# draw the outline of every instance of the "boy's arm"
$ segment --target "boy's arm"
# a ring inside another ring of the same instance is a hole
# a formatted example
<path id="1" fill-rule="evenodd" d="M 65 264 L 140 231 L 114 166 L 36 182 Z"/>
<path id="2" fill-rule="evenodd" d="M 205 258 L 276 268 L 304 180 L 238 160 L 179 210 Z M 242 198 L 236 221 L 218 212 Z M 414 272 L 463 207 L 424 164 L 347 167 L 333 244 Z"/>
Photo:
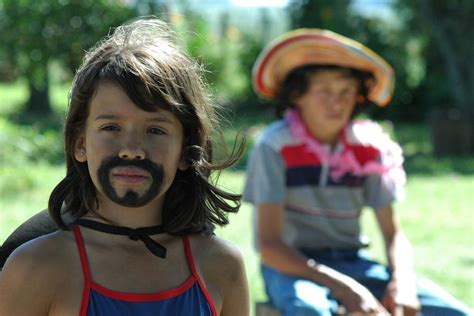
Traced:
<path id="1" fill-rule="evenodd" d="M 316 283 L 329 288 L 332 295 L 341 301 L 347 312 L 382 313 L 387 313 L 381 305 L 371 293 L 362 285 L 346 275 L 340 273 L 324 265 L 317 263 L 305 256 L 296 249 L 291 248 L 282 241 L 281 236 L 283 229 L 283 214 L 284 210 L 283 205 L 276 203 L 264 203 L 257 206 L 258 212 L 258 242 L 262 261 L 267 265 L 285 274 L 291 275 L 311 280 Z"/>
<path id="2" fill-rule="evenodd" d="M 420 304 L 417 296 L 416 285 L 416 281 L 413 264 L 413 251 L 410 243 L 400 228 L 394 216 L 392 206 L 376 209 L 376 217 L 382 234 L 384 239 L 389 266 L 392 272 L 392 278 L 387 288 L 383 301 L 384 306 L 393 314 L 396 310 L 398 306 L 402 307 L 404 311 L 404 315 L 415 315 L 420 308 Z"/>

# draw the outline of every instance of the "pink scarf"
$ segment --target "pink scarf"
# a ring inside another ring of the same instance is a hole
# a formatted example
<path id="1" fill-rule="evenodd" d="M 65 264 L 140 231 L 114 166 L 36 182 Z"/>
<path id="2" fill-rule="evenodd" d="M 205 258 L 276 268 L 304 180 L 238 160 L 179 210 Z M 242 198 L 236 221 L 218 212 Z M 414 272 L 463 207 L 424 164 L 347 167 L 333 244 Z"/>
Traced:
<path id="1" fill-rule="evenodd" d="M 288 124 L 291 134 L 305 143 L 310 151 L 318 156 L 322 163 L 330 166 L 330 177 L 337 182 L 344 174 L 349 173 L 357 176 L 361 176 L 373 174 L 388 174 L 392 180 L 405 182 L 405 173 L 402 167 L 403 160 L 402 151 L 399 145 L 392 141 L 386 133 L 376 124 L 369 121 L 363 121 L 355 123 L 364 126 L 369 126 L 373 129 L 378 133 L 371 133 L 371 143 L 374 143 L 374 147 L 388 155 L 384 162 L 374 161 L 370 161 L 362 165 L 356 158 L 352 150 L 348 145 L 348 125 L 343 129 L 341 135 L 341 142 L 338 146 L 342 145 L 342 149 L 329 152 L 329 146 L 322 144 L 318 141 L 310 134 L 300 116 L 298 111 L 294 110 L 289 110 L 285 113 L 284 118 Z"/>

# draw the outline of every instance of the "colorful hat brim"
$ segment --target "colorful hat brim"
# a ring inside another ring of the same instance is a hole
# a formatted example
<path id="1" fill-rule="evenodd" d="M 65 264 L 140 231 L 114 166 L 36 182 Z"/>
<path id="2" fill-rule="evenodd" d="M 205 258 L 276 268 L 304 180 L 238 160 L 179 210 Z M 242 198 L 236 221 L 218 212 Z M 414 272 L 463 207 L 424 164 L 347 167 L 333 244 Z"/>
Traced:
<path id="1" fill-rule="evenodd" d="M 382 107 L 388 104 L 393 96 L 394 84 L 394 72 L 391 66 L 380 56 L 360 43 L 343 36 L 327 30 L 313 29 L 299 29 L 284 34 L 269 44 L 258 57 L 253 69 L 253 87 L 258 94 L 264 97 L 271 98 L 275 96 L 281 84 L 289 72 L 298 67 L 311 64 L 334 65 L 367 71 L 372 73 L 374 77 L 374 82 L 369 88 L 368 96 L 369 100 Z"/>

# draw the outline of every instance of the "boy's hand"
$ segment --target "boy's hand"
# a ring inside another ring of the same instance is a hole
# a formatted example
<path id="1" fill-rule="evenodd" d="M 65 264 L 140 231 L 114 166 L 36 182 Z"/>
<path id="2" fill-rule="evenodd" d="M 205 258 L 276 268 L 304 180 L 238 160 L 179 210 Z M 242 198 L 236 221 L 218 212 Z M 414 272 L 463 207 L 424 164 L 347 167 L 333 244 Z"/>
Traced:
<path id="1" fill-rule="evenodd" d="M 337 290 L 333 294 L 341 303 L 344 307 L 348 315 L 390 315 L 381 303 L 372 295 L 368 289 L 359 283 L 352 279 L 350 279 Z"/>
<path id="2" fill-rule="evenodd" d="M 412 282 L 407 281 L 405 282 L 401 282 L 393 279 L 388 283 L 382 302 L 385 307 L 392 315 L 397 316 L 416 316 L 420 308 L 420 304 L 417 295 L 416 286 L 414 281 Z"/>

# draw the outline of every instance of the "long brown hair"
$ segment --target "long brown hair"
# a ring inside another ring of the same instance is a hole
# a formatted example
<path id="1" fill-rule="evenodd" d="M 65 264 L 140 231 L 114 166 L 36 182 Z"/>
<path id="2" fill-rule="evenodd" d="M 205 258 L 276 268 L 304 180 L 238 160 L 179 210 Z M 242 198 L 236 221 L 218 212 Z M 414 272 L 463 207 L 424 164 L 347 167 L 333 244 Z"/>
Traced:
<path id="1" fill-rule="evenodd" d="M 245 138 L 237 143 L 230 154 L 226 152 L 215 106 L 211 102 L 202 78 L 202 68 L 184 53 L 171 29 L 163 22 L 155 18 L 147 18 L 134 21 L 116 28 L 113 33 L 97 44 L 85 57 L 75 76 L 69 98 L 69 107 L 64 131 L 65 155 L 67 173 L 64 179 L 54 189 L 49 200 L 49 213 L 61 229 L 69 229 L 64 219 L 64 215 L 76 219 L 88 212 L 94 212 L 98 205 L 95 188 L 88 171 L 87 164 L 78 162 L 74 156 L 75 145 L 84 128 L 89 112 L 89 104 L 100 82 L 107 81 L 118 84 L 135 104 L 145 111 L 154 111 L 159 107 L 173 112 L 181 122 L 184 131 L 183 158 L 189 167 L 183 171 L 178 170 L 174 182 L 166 193 L 162 220 L 167 232 L 176 234 L 209 231 L 216 225 L 224 225 L 228 223 L 227 212 L 237 212 L 240 206 L 241 195 L 225 191 L 217 186 L 211 174 L 233 165 L 241 156 L 245 148 Z M 223 153 L 216 159 L 218 151 Z"/>

